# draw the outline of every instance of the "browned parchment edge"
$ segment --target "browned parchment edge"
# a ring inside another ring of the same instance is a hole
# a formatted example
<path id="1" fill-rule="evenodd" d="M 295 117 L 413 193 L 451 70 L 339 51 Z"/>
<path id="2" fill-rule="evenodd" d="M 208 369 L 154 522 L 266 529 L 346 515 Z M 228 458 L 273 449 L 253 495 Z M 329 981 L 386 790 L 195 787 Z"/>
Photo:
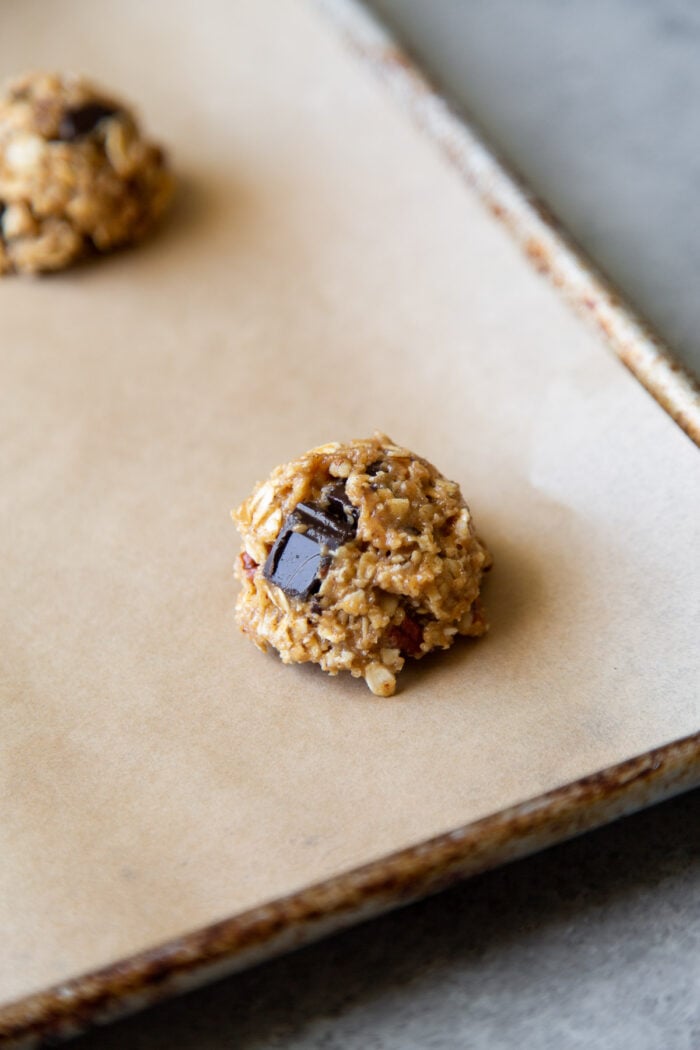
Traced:
<path id="1" fill-rule="evenodd" d="M 700 736 L 699 732 L 407 849 L 191 933 L 91 973 L 84 974 L 0 1008 L 0 1046 L 25 1048 L 52 1044 L 176 994 L 243 969 L 440 890 L 465 877 L 483 872 L 594 828 L 700 784 Z M 594 322 L 623 362 L 694 441 L 700 445 L 700 395 L 695 384 L 662 343 L 621 301 L 615 292 L 574 249 L 545 210 L 500 163 L 477 136 L 446 104 L 358 0 L 314 0 L 333 20 L 349 46 L 370 66 L 420 125 L 436 141 L 493 214 L 507 226 L 535 267 L 552 281 L 579 312 Z"/>

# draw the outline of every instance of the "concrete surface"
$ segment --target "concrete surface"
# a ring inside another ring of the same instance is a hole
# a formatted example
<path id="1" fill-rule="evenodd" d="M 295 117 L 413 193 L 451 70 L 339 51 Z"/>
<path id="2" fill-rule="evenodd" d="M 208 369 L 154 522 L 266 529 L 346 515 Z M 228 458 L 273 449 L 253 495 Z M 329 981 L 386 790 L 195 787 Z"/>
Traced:
<path id="1" fill-rule="evenodd" d="M 458 889 L 83 1038 L 79 1050 L 263 1050 L 279 1047 L 302 1050 L 439 1050 L 493 1048 L 700 1049 L 700 792 L 696 792 L 576 841 L 462 885 Z M 514 163 L 569 227 L 585 248 L 654 322 L 688 365 L 700 373 L 700 150 L 700 8 L 689 0 L 526 0 L 375 0 L 375 5 L 478 122 L 504 156 Z"/>

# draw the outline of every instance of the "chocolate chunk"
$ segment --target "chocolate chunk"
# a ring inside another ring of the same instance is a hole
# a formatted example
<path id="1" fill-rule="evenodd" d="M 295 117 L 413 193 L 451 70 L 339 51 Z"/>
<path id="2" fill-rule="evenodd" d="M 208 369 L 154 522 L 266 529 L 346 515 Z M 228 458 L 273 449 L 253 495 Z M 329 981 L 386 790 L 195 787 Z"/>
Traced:
<path id="1" fill-rule="evenodd" d="M 386 470 L 383 460 L 377 460 L 370 464 L 366 469 L 366 475 L 373 477 L 377 475 L 377 474 Z"/>
<path id="2" fill-rule="evenodd" d="M 322 558 L 321 549 L 318 543 L 306 535 L 287 528 L 286 524 L 266 563 L 263 572 L 266 577 L 278 586 L 290 597 L 306 598 L 316 591 L 320 585 L 319 573 Z"/>
<path id="3" fill-rule="evenodd" d="M 328 569 L 333 551 L 353 539 L 356 533 L 358 513 L 346 496 L 343 484 L 339 483 L 324 488 L 317 502 L 299 503 L 287 517 L 263 569 L 264 577 L 278 586 L 290 597 L 306 598 L 317 592 Z"/>
<path id="4" fill-rule="evenodd" d="M 58 131 L 58 140 L 66 142 L 74 141 L 91 133 L 102 119 L 112 116 L 116 113 L 115 109 L 96 102 L 91 102 L 78 107 L 67 109 L 61 118 Z"/>
<path id="5" fill-rule="evenodd" d="M 293 513 L 299 516 L 301 525 L 305 527 L 305 533 L 313 538 L 320 544 L 333 550 L 352 539 L 356 533 L 358 513 L 346 496 L 343 483 L 326 487 L 322 492 L 319 501 L 315 503 L 299 503 Z"/>
<path id="6" fill-rule="evenodd" d="M 327 502 L 331 512 L 347 522 L 352 530 L 352 535 L 356 532 L 359 515 L 359 509 L 352 504 L 346 494 L 344 482 L 339 482 L 329 486 L 322 491 L 322 501 Z"/>

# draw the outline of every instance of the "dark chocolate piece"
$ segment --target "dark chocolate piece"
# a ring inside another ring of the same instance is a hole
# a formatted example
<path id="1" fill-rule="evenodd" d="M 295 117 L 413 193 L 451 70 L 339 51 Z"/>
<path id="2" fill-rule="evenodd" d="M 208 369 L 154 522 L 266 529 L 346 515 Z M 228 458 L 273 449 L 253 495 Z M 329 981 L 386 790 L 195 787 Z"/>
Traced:
<path id="1" fill-rule="evenodd" d="M 322 502 L 326 501 L 331 512 L 344 519 L 348 523 L 354 536 L 357 528 L 357 523 L 359 516 L 359 509 L 352 504 L 346 494 L 344 482 L 339 482 L 329 486 L 322 491 Z"/>
<path id="2" fill-rule="evenodd" d="M 333 550 L 352 539 L 356 533 L 358 513 L 346 496 L 343 483 L 328 486 L 322 493 L 317 503 L 299 503 L 292 514 L 299 516 L 300 524 L 305 527 L 304 531 L 319 543 Z"/>
<path id="3" fill-rule="evenodd" d="M 377 475 L 377 474 L 386 470 L 383 460 L 377 460 L 370 464 L 366 469 L 366 475 L 373 477 Z"/>
<path id="4" fill-rule="evenodd" d="M 317 502 L 300 502 L 287 517 L 263 569 L 264 577 L 279 587 L 289 596 L 305 599 L 317 592 L 328 569 L 333 551 L 353 539 L 356 534 L 358 511 L 348 500 L 342 482 L 325 487 Z"/>
<path id="5" fill-rule="evenodd" d="M 264 575 L 283 590 L 290 597 L 306 598 L 316 591 L 320 585 L 319 573 L 322 557 L 321 548 L 317 542 L 306 535 L 287 528 L 288 518 L 284 528 L 264 567 Z"/>
<path id="6" fill-rule="evenodd" d="M 116 113 L 115 109 L 96 102 L 91 102 L 78 107 L 67 109 L 61 117 L 58 132 L 58 140 L 66 142 L 71 142 L 92 132 L 102 119 L 112 116 Z"/>

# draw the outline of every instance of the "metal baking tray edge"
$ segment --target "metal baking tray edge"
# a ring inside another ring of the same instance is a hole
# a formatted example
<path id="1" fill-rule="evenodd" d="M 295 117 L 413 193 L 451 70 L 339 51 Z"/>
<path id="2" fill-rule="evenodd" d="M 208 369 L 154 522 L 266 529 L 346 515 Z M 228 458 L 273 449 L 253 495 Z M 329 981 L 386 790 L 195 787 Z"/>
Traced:
<path id="1" fill-rule="evenodd" d="M 543 202 L 538 199 L 470 125 L 463 115 L 457 114 L 389 34 L 362 5 L 361 0 L 313 0 L 331 18 L 354 53 L 369 66 L 418 125 L 433 139 L 490 211 L 507 228 L 536 270 L 545 275 L 582 317 L 599 329 L 606 343 L 695 443 L 700 445 L 700 386 L 675 358 L 671 350 L 634 309 L 629 308 L 610 281 L 599 273 Z"/>
<path id="2" fill-rule="evenodd" d="M 0 1007 L 0 1046 L 28 1048 L 55 1042 L 304 945 L 339 930 L 417 900 L 465 878 L 542 849 L 700 785 L 700 731 L 435 838 L 186 935 L 139 954 Z M 598 274 L 550 215 L 465 121 L 454 112 L 392 38 L 358 0 L 312 0 L 334 24 L 343 39 L 442 150 L 496 218 L 504 223 L 535 268 L 553 283 L 578 312 L 599 328 L 607 344 L 693 441 L 700 446 L 700 390 L 664 344 L 620 298 L 609 282 Z"/>

